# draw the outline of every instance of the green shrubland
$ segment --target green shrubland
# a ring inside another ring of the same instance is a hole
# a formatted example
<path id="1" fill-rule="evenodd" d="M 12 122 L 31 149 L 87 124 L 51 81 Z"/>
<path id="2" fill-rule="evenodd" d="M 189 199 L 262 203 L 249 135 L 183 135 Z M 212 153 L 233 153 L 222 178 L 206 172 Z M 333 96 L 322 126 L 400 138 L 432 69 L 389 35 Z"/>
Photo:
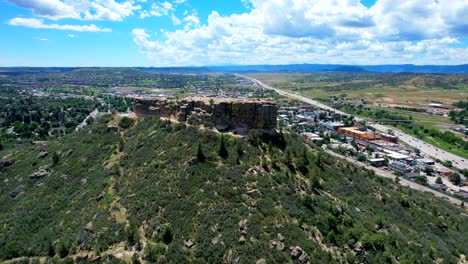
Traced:
<path id="1" fill-rule="evenodd" d="M 378 176 L 372 172 L 330 156 L 318 148 L 306 146 L 298 135 L 284 134 L 268 136 L 252 130 L 245 139 L 149 118 L 140 121 L 123 132 L 112 130 L 103 121 L 95 122 L 84 130 L 64 136 L 57 142 L 49 142 L 45 145 L 27 146 L 0 151 L 1 159 L 15 162 L 2 167 L 0 179 L 0 261 L 22 257 L 32 258 L 43 257 L 52 263 L 75 258 L 79 252 L 89 252 L 89 256 L 102 255 L 99 261 L 118 262 L 115 248 L 126 250 L 128 258 L 121 260 L 135 263 L 161 261 L 169 263 L 220 263 L 238 259 L 242 263 L 253 263 L 262 258 L 268 263 L 294 263 L 289 247 L 298 246 L 307 254 L 311 263 L 350 262 L 369 263 L 426 263 L 433 262 L 458 263 L 461 254 L 466 254 L 468 222 L 463 210 L 429 194 L 415 191 Z M 30 177 L 41 168 L 47 168 L 48 176 Z M 284 243 L 284 248 L 272 247 L 272 241 Z M 54 152 L 58 157 L 58 162 L 53 161 Z M 43 157 L 45 151 L 51 154 Z"/>

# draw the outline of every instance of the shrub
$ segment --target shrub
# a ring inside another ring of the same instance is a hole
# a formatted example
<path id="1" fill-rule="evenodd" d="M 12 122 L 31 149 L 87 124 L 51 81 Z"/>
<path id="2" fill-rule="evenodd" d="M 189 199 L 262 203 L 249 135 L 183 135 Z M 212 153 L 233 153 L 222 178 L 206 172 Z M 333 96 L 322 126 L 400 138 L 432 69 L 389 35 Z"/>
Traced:
<path id="1" fill-rule="evenodd" d="M 132 264 L 140 264 L 140 260 L 139 259 L 138 254 L 134 253 L 131 259 Z M 146 251 L 146 248 L 145 249 Z"/>
<path id="2" fill-rule="evenodd" d="M 159 244 L 155 245 L 150 243 L 148 243 L 144 250 L 144 259 L 146 260 L 150 263 L 156 263 L 161 255 L 164 255 L 166 250 L 165 246 Z"/>
<path id="3" fill-rule="evenodd" d="M 220 139 L 220 143 L 218 151 L 218 154 L 221 158 L 226 159 L 228 156 L 228 150 L 227 150 L 224 136 L 222 135 Z"/>
<path id="4" fill-rule="evenodd" d="M 134 120 L 128 117 L 122 117 L 119 122 L 119 127 L 123 129 L 126 129 L 132 126 L 133 126 L 134 122 Z"/>
<path id="5" fill-rule="evenodd" d="M 197 151 L 196 157 L 199 162 L 203 162 L 207 159 L 206 158 L 203 152 L 201 142 L 198 142 Z"/>
<path id="6" fill-rule="evenodd" d="M 385 239 L 383 235 L 381 234 L 374 234 L 368 235 L 370 234 L 365 234 L 362 239 L 362 243 L 364 247 L 365 248 L 369 250 L 383 250 L 385 246 Z"/>
<path id="7" fill-rule="evenodd" d="M 57 243 L 55 252 L 57 253 L 60 258 L 64 258 L 69 255 L 69 250 L 67 246 L 63 240 L 61 240 Z"/>
<path id="8" fill-rule="evenodd" d="M 131 224 L 127 227 L 126 232 L 126 234 L 128 243 L 132 246 L 137 244 L 138 243 L 139 243 L 140 238 L 140 234 L 138 228 L 135 224 Z"/>
<path id="9" fill-rule="evenodd" d="M 162 236 L 162 241 L 167 245 L 171 243 L 173 239 L 173 236 L 171 230 L 168 228 L 166 228 Z"/>
<path id="10" fill-rule="evenodd" d="M 457 173 L 452 173 L 449 177 L 449 179 L 453 184 L 458 185 L 461 183 L 461 178 L 459 174 Z"/>
<path id="11" fill-rule="evenodd" d="M 54 166 L 58 164 L 60 160 L 60 158 L 57 152 L 54 152 L 52 156 L 52 163 Z"/>

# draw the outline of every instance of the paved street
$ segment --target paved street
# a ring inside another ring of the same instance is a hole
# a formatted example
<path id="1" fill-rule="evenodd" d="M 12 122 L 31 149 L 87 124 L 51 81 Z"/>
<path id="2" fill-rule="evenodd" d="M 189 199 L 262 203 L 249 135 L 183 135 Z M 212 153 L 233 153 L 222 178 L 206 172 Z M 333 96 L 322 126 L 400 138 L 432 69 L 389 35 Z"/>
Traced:
<path id="1" fill-rule="evenodd" d="M 445 194 L 427 187 L 401 177 L 399 183 L 404 186 L 407 186 L 413 189 L 421 191 L 433 193 L 436 196 L 445 199 L 453 204 L 457 205 L 461 205 L 462 201 L 458 199 Z M 327 152 L 329 154 L 346 160 L 357 165 L 362 166 L 370 170 L 372 170 L 377 174 L 384 177 L 389 178 L 394 180 L 397 176 L 387 171 L 382 170 L 382 169 L 371 166 L 365 163 L 360 162 L 351 158 L 352 157 L 346 157 L 336 153 L 329 150 Z M 468 203 L 464 204 L 465 208 L 468 208 Z"/>
<path id="2" fill-rule="evenodd" d="M 395 129 L 395 128 L 386 126 L 379 124 L 373 124 L 369 126 L 381 131 L 387 132 L 389 130 L 395 131 L 395 135 L 399 137 L 400 140 L 412 146 L 418 148 L 422 152 L 434 158 L 447 161 L 452 161 L 454 167 L 462 169 L 468 169 L 468 162 L 463 158 L 448 152 L 426 143 L 409 135 Z M 246 76 L 242 75 L 238 75 L 238 76 L 249 79 L 255 82 L 260 86 L 264 87 L 264 88 L 273 90 L 282 95 L 290 97 L 312 105 L 314 105 L 323 109 L 333 111 L 339 114 L 348 115 L 348 114 L 328 106 L 316 101 L 293 92 L 283 90 L 275 88 L 260 81 L 256 79 Z M 356 118 L 356 121 L 365 121 L 364 119 L 360 118 Z"/>
<path id="3" fill-rule="evenodd" d="M 99 112 L 99 111 L 100 110 L 96 109 L 88 115 L 75 129 L 77 131 L 81 130 L 83 128 L 87 125 L 87 122 L 89 118 L 96 118 L 96 117 Z"/>

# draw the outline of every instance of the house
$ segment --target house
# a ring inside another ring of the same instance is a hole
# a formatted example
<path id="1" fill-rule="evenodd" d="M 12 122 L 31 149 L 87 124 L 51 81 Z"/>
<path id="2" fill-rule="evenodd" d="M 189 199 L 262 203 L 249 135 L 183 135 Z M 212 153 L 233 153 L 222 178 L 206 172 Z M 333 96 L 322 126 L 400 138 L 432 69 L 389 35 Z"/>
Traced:
<path id="1" fill-rule="evenodd" d="M 420 173 L 416 172 L 407 172 L 409 173 L 405 173 L 404 176 L 411 180 L 415 180 L 416 178 L 421 176 Z"/>
<path id="2" fill-rule="evenodd" d="M 387 157 L 393 160 L 397 160 L 395 161 L 401 160 L 405 160 L 410 157 L 407 155 L 392 151 L 388 150 L 384 150 L 384 153 L 385 151 Z"/>
<path id="3" fill-rule="evenodd" d="M 324 139 L 322 138 L 318 135 L 313 133 L 307 132 L 302 133 L 300 134 L 305 138 L 308 143 L 312 143 L 316 141 L 321 141 Z"/>
<path id="4" fill-rule="evenodd" d="M 437 189 L 441 189 L 441 190 L 445 191 L 449 188 L 444 184 L 431 183 L 430 186 Z"/>
<path id="5" fill-rule="evenodd" d="M 371 159 L 368 161 L 370 165 L 377 167 L 381 167 L 381 166 L 385 165 L 385 159 L 381 158 L 374 158 L 376 159 Z"/>
<path id="6" fill-rule="evenodd" d="M 431 166 L 435 165 L 435 161 L 431 159 L 421 159 L 417 161 L 422 164 L 427 166 Z"/>
<path id="7" fill-rule="evenodd" d="M 411 170 L 406 164 L 401 162 L 395 161 L 393 163 L 392 161 L 389 165 L 390 168 L 396 171 L 399 171 L 405 174 L 405 173 L 409 173 Z"/>

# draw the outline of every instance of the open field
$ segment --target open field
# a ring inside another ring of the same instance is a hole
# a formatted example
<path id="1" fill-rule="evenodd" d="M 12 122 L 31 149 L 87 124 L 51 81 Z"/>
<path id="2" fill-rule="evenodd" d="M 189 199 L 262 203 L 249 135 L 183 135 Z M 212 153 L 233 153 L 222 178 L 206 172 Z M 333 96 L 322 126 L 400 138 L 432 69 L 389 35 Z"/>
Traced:
<path id="1" fill-rule="evenodd" d="M 314 73 L 310 74 L 300 73 L 262 73 L 247 75 L 275 87 L 297 91 L 306 96 L 312 98 L 328 98 L 332 96 L 339 96 L 346 93 L 348 99 L 363 99 L 374 105 L 387 106 L 395 106 L 418 107 L 430 103 L 437 103 L 452 104 L 468 97 L 468 77 L 464 75 L 400 74 L 349 73 Z"/>

